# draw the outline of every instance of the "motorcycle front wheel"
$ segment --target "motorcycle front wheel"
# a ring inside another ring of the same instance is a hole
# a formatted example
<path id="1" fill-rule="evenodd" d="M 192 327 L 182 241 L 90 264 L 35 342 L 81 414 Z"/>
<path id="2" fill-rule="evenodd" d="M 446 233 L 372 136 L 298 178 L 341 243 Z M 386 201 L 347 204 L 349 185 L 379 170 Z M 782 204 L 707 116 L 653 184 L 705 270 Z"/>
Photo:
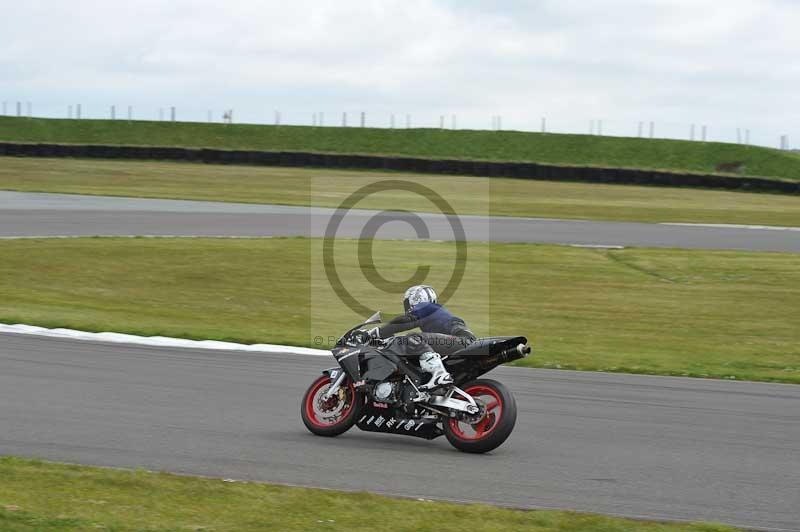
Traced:
<path id="1" fill-rule="evenodd" d="M 445 435 L 449 442 L 458 450 L 470 453 L 485 453 L 497 448 L 509 437 L 514 428 L 517 415 L 517 408 L 515 399 L 509 390 L 500 382 L 489 379 L 477 379 L 466 384 L 461 389 L 485 406 L 485 413 L 476 423 L 470 423 L 452 418 L 446 421 L 443 425 Z"/>
<path id="2" fill-rule="evenodd" d="M 331 437 L 340 435 L 350 429 L 355 423 L 363 402 L 360 395 L 355 389 L 350 379 L 346 379 L 337 393 L 326 400 L 322 397 L 331 385 L 331 379 L 324 375 L 314 381 L 305 393 L 301 405 L 301 419 L 310 432 L 320 436 Z"/>

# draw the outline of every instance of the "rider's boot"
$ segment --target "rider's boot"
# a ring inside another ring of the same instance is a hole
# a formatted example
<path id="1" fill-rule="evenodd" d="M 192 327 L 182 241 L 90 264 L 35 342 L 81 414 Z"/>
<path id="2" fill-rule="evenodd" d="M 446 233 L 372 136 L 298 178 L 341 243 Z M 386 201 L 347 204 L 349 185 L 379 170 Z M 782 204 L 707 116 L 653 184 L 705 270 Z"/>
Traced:
<path id="1" fill-rule="evenodd" d="M 440 355 L 435 352 L 431 351 L 421 355 L 419 359 L 420 367 L 423 371 L 432 374 L 428 382 L 419 386 L 419 390 L 430 390 L 445 385 L 453 383 L 453 378 L 445 368 Z"/>

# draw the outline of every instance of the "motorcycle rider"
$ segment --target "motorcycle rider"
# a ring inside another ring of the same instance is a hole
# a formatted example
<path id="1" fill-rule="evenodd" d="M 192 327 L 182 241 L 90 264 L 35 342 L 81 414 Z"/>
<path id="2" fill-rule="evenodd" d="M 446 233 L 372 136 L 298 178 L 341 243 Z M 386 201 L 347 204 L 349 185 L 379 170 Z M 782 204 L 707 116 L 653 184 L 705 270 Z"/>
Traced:
<path id="1" fill-rule="evenodd" d="M 453 379 L 443 364 L 440 353 L 447 355 L 464 348 L 476 340 L 475 335 L 468 329 L 464 320 L 452 314 L 443 306 L 438 303 L 438 297 L 434 289 L 427 285 L 416 285 L 406 289 L 403 302 L 405 314 L 393 319 L 384 326 L 374 329 L 370 333 L 381 338 L 387 338 L 398 333 L 419 327 L 422 332 L 401 337 L 406 345 L 406 352 L 410 355 L 418 355 L 421 369 L 432 376 L 428 382 L 419 387 L 423 390 L 453 383 Z"/>

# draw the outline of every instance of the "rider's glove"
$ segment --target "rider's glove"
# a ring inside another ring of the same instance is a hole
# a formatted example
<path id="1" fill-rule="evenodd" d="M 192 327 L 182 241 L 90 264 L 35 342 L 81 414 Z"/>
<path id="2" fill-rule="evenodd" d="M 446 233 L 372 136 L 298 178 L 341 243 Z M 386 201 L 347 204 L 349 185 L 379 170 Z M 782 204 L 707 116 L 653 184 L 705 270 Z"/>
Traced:
<path id="1" fill-rule="evenodd" d="M 372 336 L 366 331 L 362 330 L 354 331 L 352 337 L 356 345 L 363 345 L 367 344 L 372 340 Z"/>

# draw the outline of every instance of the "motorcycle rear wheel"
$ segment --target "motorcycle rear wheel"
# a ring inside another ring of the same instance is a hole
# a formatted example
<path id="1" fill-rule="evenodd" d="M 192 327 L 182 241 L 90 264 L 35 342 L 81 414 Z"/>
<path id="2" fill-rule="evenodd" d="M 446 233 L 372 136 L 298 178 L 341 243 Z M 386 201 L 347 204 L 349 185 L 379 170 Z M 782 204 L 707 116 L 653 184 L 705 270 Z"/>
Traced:
<path id="1" fill-rule="evenodd" d="M 483 402 L 486 407 L 486 413 L 477 423 L 472 424 L 452 418 L 443 423 L 444 433 L 449 442 L 458 450 L 470 453 L 485 453 L 493 450 L 500 446 L 509 437 L 515 426 L 517 414 L 516 400 L 506 386 L 499 382 L 491 379 L 477 379 L 461 387 L 466 393 Z"/>
<path id="2" fill-rule="evenodd" d="M 355 424 L 363 402 L 361 395 L 355 389 L 349 378 L 345 381 L 337 394 L 325 401 L 321 398 L 331 385 L 330 377 L 323 375 L 314 381 L 304 394 L 301 405 L 301 417 L 308 430 L 316 435 L 327 437 L 337 436 L 347 431 Z"/>

